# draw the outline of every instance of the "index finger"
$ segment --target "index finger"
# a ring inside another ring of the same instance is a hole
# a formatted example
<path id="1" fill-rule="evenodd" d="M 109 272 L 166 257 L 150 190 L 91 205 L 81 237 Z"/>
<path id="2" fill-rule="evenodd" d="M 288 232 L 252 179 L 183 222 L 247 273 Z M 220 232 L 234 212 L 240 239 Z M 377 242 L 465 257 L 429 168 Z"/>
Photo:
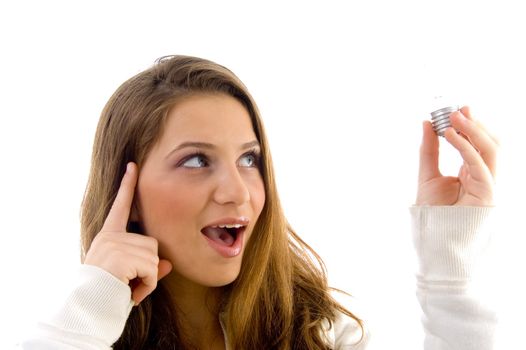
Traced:
<path id="1" fill-rule="evenodd" d="M 131 162 L 127 164 L 126 172 L 123 177 L 115 199 L 103 226 L 102 230 L 105 231 L 115 232 L 120 231 L 125 231 L 127 226 L 133 201 L 133 199 L 138 177 L 137 172 L 137 167 L 135 163 Z"/>
<path id="2" fill-rule="evenodd" d="M 474 119 L 471 114 L 471 110 L 469 106 L 463 106 L 460 110 L 463 115 L 468 119 L 475 123 L 479 128 L 491 138 L 496 145 L 499 145 L 500 143 L 497 137 L 488 130 L 484 125 L 484 124 L 479 121 Z"/>
<path id="3" fill-rule="evenodd" d="M 493 137 L 481 126 L 480 122 L 476 122 L 471 118 L 466 117 L 462 114 L 456 113 L 452 115 L 452 123 L 454 127 L 469 138 L 469 142 L 473 145 L 482 158 L 494 177 L 495 177 L 496 173 L 497 151 L 498 145 Z"/>

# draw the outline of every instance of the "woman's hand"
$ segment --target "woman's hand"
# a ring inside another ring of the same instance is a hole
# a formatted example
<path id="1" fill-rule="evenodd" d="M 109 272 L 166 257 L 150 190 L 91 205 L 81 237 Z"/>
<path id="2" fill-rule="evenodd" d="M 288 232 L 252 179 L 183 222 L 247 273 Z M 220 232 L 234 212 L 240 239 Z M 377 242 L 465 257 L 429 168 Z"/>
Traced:
<path id="1" fill-rule="evenodd" d="M 439 171 L 439 140 L 429 121 L 424 122 L 423 129 L 423 139 L 420 151 L 420 165 L 416 205 L 430 205 L 489 206 L 493 205 L 493 194 L 496 170 L 498 143 L 497 139 L 488 133 L 481 123 L 472 118 L 469 108 L 465 106 L 450 115 L 452 127 L 448 128 L 445 133 L 446 140 L 459 151 L 463 159 L 463 164 L 460 169 L 458 177 L 444 176 Z"/>
<path id="2" fill-rule="evenodd" d="M 134 163 L 129 163 L 115 200 L 102 228 L 93 241 L 84 261 L 85 264 L 97 266 L 105 270 L 127 284 L 131 284 L 132 292 L 132 298 L 137 305 L 156 288 L 158 280 L 166 276 L 172 269 L 172 265 L 168 260 L 158 259 L 158 242 L 154 238 L 134 233 L 125 232 L 127 227 L 138 177 L 138 169 Z"/>

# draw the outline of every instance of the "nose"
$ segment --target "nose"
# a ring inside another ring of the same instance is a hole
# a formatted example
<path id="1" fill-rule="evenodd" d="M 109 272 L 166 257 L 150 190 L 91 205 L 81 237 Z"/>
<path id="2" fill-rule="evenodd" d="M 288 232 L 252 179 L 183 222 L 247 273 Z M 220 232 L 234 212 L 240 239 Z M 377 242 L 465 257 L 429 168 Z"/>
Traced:
<path id="1" fill-rule="evenodd" d="M 218 176 L 218 180 L 216 189 L 214 193 L 214 200 L 219 204 L 229 204 L 242 205 L 250 200 L 250 191 L 237 166 L 233 166 L 223 170 Z"/>

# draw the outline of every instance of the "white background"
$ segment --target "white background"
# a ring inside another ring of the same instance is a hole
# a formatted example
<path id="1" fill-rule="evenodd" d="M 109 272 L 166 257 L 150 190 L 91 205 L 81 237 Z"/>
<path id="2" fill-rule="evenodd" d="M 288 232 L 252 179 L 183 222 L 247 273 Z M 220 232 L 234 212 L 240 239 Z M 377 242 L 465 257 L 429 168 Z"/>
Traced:
<path id="1" fill-rule="evenodd" d="M 203 1 L 22 1 L 0 4 L 0 217 L 2 224 L 0 251 L 0 302 L 0 348 L 6 348 L 22 337 L 25 329 L 56 299 L 79 260 L 79 209 L 88 172 L 93 135 L 101 109 L 112 93 L 124 80 L 150 66 L 156 58 L 169 54 L 187 54 L 209 58 L 230 68 L 245 82 L 261 109 L 271 143 L 281 197 L 290 223 L 326 260 L 331 284 L 355 295 L 365 307 L 374 338 L 373 348 L 421 349 L 422 334 L 415 294 L 415 263 L 407 209 L 414 201 L 422 119 L 426 119 L 438 94 L 471 106 L 476 116 L 502 140 L 498 198 L 500 224 L 495 236 L 495 256 L 488 268 L 491 287 L 484 291 L 497 302 L 502 322 L 499 330 L 504 348 L 519 348 L 525 310 L 524 227 L 519 221 L 525 213 L 524 161 L 526 116 L 523 108 L 526 89 L 525 14 L 516 3 L 505 1 L 383 1 L 257 2 Z M 447 175 L 455 175 L 461 160 L 444 142 L 441 163 Z"/>

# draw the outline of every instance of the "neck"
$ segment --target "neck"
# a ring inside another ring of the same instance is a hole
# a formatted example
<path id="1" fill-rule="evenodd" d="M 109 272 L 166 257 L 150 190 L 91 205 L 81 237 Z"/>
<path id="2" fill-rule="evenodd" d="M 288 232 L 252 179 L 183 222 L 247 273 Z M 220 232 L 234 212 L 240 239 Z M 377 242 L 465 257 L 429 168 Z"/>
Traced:
<path id="1" fill-rule="evenodd" d="M 211 349 L 211 343 L 216 343 L 224 347 L 224 337 L 219 320 L 220 305 L 224 288 L 218 287 L 209 287 L 203 286 L 188 280 L 175 272 L 173 272 L 163 279 L 163 283 L 167 286 L 178 314 L 179 326 L 185 338 L 189 340 L 193 345 L 200 349 Z"/>

